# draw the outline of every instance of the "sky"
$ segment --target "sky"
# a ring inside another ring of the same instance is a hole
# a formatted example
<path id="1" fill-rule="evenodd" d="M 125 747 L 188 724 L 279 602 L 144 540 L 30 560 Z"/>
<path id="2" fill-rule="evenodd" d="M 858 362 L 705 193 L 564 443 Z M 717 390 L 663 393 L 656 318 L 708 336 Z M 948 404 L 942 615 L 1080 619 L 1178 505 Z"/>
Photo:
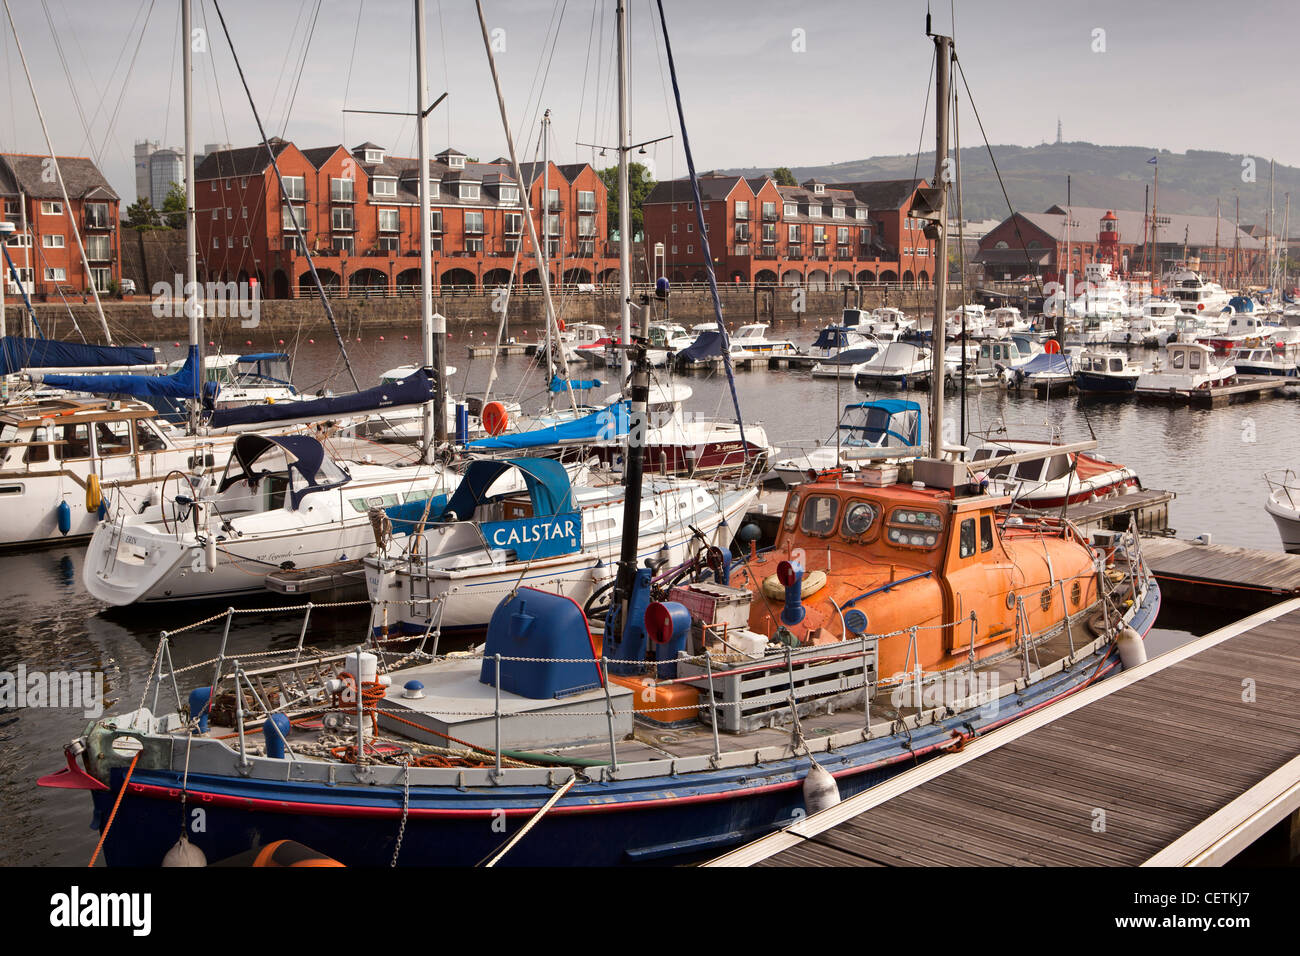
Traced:
<path id="1" fill-rule="evenodd" d="M 1058 116 L 1066 139 L 1106 144 L 1218 150 L 1300 166 L 1300 134 L 1286 107 L 1295 98 L 1289 58 L 1267 38 L 1292 34 L 1300 15 L 1286 0 L 1228 4 L 1207 0 L 1093 0 L 1089 5 L 1045 0 L 955 0 L 934 5 L 934 28 L 951 34 L 989 141 L 1033 145 L 1055 139 Z M 924 35 L 925 0 L 704 0 L 663 0 L 697 169 L 818 165 L 914 151 L 933 146 L 933 129 L 921 130 L 933 47 Z M 412 118 L 344 113 L 344 109 L 410 112 L 415 103 L 414 10 L 408 0 L 225 0 L 220 5 L 267 131 L 308 147 L 374 141 L 400 156 L 416 154 Z M 57 153 L 92 156 L 127 204 L 135 199 L 133 142 L 147 139 L 178 147 L 183 143 L 179 0 L 8 0 Z M 521 163 L 536 155 L 540 109 L 552 110 L 551 157 L 557 161 L 613 165 L 587 145 L 617 142 L 614 0 L 483 0 Z M 449 145 L 485 161 L 507 152 L 473 0 L 425 0 L 430 95 L 450 94 L 431 116 L 430 141 L 434 153 Z M 662 180 L 687 174 L 654 0 L 628 0 L 632 142 L 672 136 L 634 156 Z M 255 145 L 259 137 L 212 0 L 194 0 L 195 41 L 195 142 Z M 47 152 L 7 19 L 0 51 L 7 89 L 0 97 L 0 151 Z M 978 128 L 963 119 L 963 143 L 977 143 Z"/>

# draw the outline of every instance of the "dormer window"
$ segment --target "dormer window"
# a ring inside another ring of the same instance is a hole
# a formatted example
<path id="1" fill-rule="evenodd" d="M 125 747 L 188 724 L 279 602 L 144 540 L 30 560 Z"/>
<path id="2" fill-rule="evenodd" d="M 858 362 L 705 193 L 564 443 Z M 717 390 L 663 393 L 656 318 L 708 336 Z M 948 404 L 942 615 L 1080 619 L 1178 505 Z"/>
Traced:
<path id="1" fill-rule="evenodd" d="M 447 158 L 447 164 L 450 169 L 463 169 L 465 166 L 465 157 L 458 155 L 449 155 Z"/>
<path id="2" fill-rule="evenodd" d="M 384 151 L 377 149 L 366 149 L 364 155 L 366 164 L 378 164 L 384 162 Z"/>
<path id="3" fill-rule="evenodd" d="M 520 196 L 519 190 L 517 186 L 508 186 L 504 185 L 500 187 L 500 201 L 504 203 L 518 203 Z"/>
<path id="4" fill-rule="evenodd" d="M 459 184 L 459 198 L 462 200 L 480 200 L 480 184 L 476 183 L 471 183 L 463 182 Z"/>
<path id="5" fill-rule="evenodd" d="M 396 196 L 397 192 L 397 182 L 395 178 L 376 178 L 372 180 L 372 191 L 375 196 Z"/>
<path id="6" fill-rule="evenodd" d="M 819 195 L 824 194 L 825 190 L 824 184 L 816 183 L 813 187 L 813 193 Z"/>

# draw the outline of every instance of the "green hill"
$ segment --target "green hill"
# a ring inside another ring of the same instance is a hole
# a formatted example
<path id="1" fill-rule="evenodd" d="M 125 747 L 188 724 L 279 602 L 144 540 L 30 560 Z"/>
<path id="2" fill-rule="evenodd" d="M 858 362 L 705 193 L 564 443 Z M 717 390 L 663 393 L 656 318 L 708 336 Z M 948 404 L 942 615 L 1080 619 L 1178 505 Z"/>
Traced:
<path id="1" fill-rule="evenodd" d="M 1241 223 L 1264 223 L 1269 201 L 1269 164 L 1266 157 L 1255 157 L 1255 183 L 1242 182 L 1242 155 L 1198 150 L 1176 153 L 1145 146 L 1102 146 L 1080 141 L 1034 146 L 999 145 L 991 147 L 1015 210 L 1035 213 L 1066 200 L 1066 176 L 1071 176 L 1071 200 L 1078 205 L 1143 210 L 1144 188 L 1152 183 L 1154 167 L 1146 161 L 1158 154 L 1160 174 L 1159 207 L 1170 213 L 1214 215 L 1217 197 L 1225 220 L 1234 217 L 1234 200 L 1239 197 Z M 830 183 L 880 179 L 909 178 L 916 172 L 928 179 L 933 171 L 934 153 L 915 155 L 880 156 L 823 166 L 791 167 L 799 182 L 815 176 Z M 1005 218 L 1008 208 L 986 149 L 962 148 L 963 215 L 968 219 Z M 1300 168 L 1276 165 L 1273 203 L 1280 232 L 1286 193 L 1292 191 L 1298 203 L 1292 233 L 1300 233 Z M 727 170 L 746 175 L 770 174 L 772 167 Z"/>

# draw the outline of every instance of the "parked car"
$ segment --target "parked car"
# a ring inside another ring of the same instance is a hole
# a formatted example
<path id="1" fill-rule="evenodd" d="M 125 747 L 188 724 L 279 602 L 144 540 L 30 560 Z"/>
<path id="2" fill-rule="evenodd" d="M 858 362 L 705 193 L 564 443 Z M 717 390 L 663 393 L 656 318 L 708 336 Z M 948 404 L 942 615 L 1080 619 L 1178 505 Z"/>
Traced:
<path id="1" fill-rule="evenodd" d="M 120 283 L 120 292 L 122 296 L 135 295 L 136 293 L 136 285 L 133 279 L 123 278 Z"/>

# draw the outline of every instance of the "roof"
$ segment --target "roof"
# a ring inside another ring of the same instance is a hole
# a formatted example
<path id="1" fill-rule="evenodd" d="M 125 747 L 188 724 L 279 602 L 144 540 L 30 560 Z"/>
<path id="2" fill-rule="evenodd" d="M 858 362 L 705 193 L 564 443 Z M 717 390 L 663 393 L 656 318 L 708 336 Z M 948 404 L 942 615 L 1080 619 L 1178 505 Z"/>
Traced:
<path id="1" fill-rule="evenodd" d="M 303 154 L 317 171 L 338 151 L 342 149 L 340 145 L 332 146 L 312 148 L 301 150 Z"/>
<path id="2" fill-rule="evenodd" d="M 694 197 L 689 177 L 675 180 L 658 182 L 645 199 L 643 205 L 674 202 L 694 202 Z M 729 197 L 739 183 L 745 182 L 748 189 L 748 182 L 739 176 L 706 175 L 697 177 L 702 201 L 724 200 Z"/>
<path id="3" fill-rule="evenodd" d="M 1070 211 L 1073 222 L 1079 225 L 1071 229 L 1074 238 L 1080 241 L 1095 241 L 1101 219 L 1110 211 L 1118 220 L 1119 242 L 1141 244 L 1149 228 L 1147 213 L 1134 210 L 1111 210 L 1101 207 L 1071 206 Z M 1213 245 L 1216 239 L 1216 217 L 1161 212 L 1157 209 L 1157 243 L 1181 244 L 1185 241 L 1192 246 Z M 1063 238 L 1066 207 L 1054 205 L 1041 214 L 1025 214 L 1027 218 L 1039 225 L 1055 237 Z M 1234 236 L 1236 228 L 1232 221 L 1219 217 L 1217 221 L 1217 233 L 1220 247 L 1235 245 Z M 1263 249 L 1263 243 L 1243 231 L 1239 245 L 1244 249 Z"/>
<path id="4" fill-rule="evenodd" d="M 380 146 L 370 141 L 365 142 L 352 148 L 351 152 L 363 152 L 366 150 L 374 150 L 385 151 L 385 147 Z"/>
<path id="5" fill-rule="evenodd" d="M 208 154 L 195 169 L 195 181 L 257 175 L 263 174 L 270 164 L 271 155 L 263 145 L 216 151 Z M 291 144 L 286 141 L 274 138 L 270 141 L 276 158 Z"/>
<path id="6" fill-rule="evenodd" d="M 895 210 L 902 209 L 904 204 L 908 202 L 916 190 L 926 185 L 925 179 L 906 179 L 902 180 L 887 180 L 847 183 L 834 183 L 835 188 L 849 190 L 872 211 Z"/>
<path id="7" fill-rule="evenodd" d="M 62 195 L 57 178 L 48 178 L 45 174 L 45 165 L 50 157 L 37 155 L 5 153 L 0 156 L 0 193 L 13 196 L 20 190 L 34 199 L 61 199 Z M 57 157 L 58 166 L 70 199 L 83 199 L 97 192 L 93 198 L 103 198 L 115 201 L 121 199 L 92 161 L 84 157 Z"/>

